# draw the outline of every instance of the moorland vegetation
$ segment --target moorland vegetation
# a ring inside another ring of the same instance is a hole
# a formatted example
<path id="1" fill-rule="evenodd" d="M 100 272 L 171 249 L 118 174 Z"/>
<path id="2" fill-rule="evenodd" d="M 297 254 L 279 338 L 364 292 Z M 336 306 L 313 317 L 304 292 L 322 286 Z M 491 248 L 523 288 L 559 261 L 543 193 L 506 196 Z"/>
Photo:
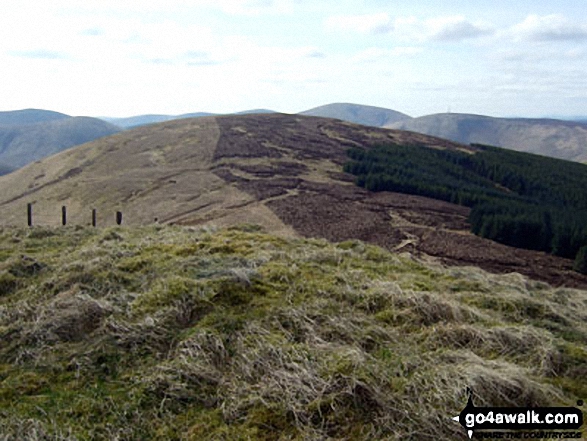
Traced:
<path id="1" fill-rule="evenodd" d="M 225 229 L 163 226 L 103 228 L 0 228 L 0 431 L 2 440 L 166 439 L 171 440 L 335 440 L 468 440 L 463 428 L 451 419 L 465 407 L 467 386 L 472 389 L 477 406 L 573 406 L 587 395 L 587 292 L 534 281 L 516 273 L 495 275 L 474 267 L 448 267 L 353 240 L 334 244 L 322 239 L 288 239 L 263 233 L 258 227 L 249 225 Z"/>

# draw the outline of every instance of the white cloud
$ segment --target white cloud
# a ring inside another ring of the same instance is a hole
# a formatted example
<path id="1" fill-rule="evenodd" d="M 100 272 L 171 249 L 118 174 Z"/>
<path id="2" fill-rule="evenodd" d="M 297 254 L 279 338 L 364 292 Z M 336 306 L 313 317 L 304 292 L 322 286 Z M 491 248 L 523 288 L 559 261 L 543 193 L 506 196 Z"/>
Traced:
<path id="1" fill-rule="evenodd" d="M 395 21 L 395 35 L 400 38 L 411 41 L 459 41 L 476 38 L 492 34 L 494 32 L 492 26 L 486 23 L 480 22 L 472 22 L 468 20 L 463 16 L 444 16 L 436 17 L 424 20 L 413 17 L 398 17 Z"/>
<path id="2" fill-rule="evenodd" d="M 511 28 L 511 33 L 517 40 L 538 41 L 553 41 L 576 40 L 587 40 L 587 25 L 577 23 L 570 20 L 563 15 L 559 14 L 553 14 L 544 16 L 530 15 L 522 22 L 516 25 Z"/>
<path id="3" fill-rule="evenodd" d="M 494 33 L 492 26 L 486 23 L 469 21 L 463 16 L 444 16 L 427 19 L 421 19 L 414 17 L 398 17 L 393 19 L 386 13 L 376 13 L 378 14 L 338 16 L 334 16 L 327 19 L 325 23 L 327 28 L 344 31 L 351 31 L 364 34 L 391 34 L 404 40 L 417 41 L 435 40 L 440 41 L 457 41 L 485 36 Z"/>
<path id="4" fill-rule="evenodd" d="M 473 23 L 467 20 L 462 16 L 451 16 L 449 17 L 440 17 L 427 20 L 424 25 L 429 39 L 441 41 L 456 41 L 480 37 L 494 33 L 489 25 L 477 22 Z"/>
<path id="5" fill-rule="evenodd" d="M 387 13 L 378 13 L 376 14 L 340 16 L 333 16 L 328 18 L 325 23 L 327 28 L 345 31 L 352 31 L 365 34 L 377 34 L 391 32 L 394 28 L 393 23 L 390 17 Z"/>

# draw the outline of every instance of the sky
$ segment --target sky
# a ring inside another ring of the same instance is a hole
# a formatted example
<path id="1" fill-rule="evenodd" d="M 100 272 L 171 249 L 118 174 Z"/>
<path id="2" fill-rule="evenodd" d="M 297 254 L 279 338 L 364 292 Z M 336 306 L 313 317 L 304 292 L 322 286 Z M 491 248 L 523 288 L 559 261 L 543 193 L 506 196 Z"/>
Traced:
<path id="1" fill-rule="evenodd" d="M 527 117 L 587 115 L 587 8 L 584 0 L 397 0 L 82 0 L 1 0 L 0 5 L 0 110 L 40 108 L 76 115 L 119 117 L 150 113 L 177 114 L 202 111 L 224 113 L 262 108 L 291 113 L 334 102 L 347 102 L 384 107 L 416 116 L 445 112 Z"/>

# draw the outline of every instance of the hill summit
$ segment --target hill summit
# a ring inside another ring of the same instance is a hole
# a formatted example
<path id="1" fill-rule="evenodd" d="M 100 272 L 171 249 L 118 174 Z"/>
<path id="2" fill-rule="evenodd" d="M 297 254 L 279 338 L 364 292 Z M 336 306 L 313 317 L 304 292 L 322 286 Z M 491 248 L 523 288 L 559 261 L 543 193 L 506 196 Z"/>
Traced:
<path id="1" fill-rule="evenodd" d="M 324 105 L 301 112 L 302 115 L 315 116 L 339 119 L 345 121 L 368 126 L 381 127 L 401 121 L 412 119 L 407 115 L 397 111 L 385 108 L 348 103 L 334 103 L 332 104 Z"/>
<path id="2" fill-rule="evenodd" d="M 59 112 L 37 109 L 22 109 L 24 110 L 10 111 L 4 111 L 0 112 L 0 125 L 14 125 L 31 124 L 52 121 L 70 118 L 70 116 Z"/>

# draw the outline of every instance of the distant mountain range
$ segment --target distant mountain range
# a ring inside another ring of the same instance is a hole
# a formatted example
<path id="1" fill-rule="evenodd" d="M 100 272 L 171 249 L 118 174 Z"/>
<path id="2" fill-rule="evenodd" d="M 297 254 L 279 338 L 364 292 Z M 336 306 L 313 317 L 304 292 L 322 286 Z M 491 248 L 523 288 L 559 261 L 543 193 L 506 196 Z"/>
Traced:
<path id="1" fill-rule="evenodd" d="M 337 119 L 366 126 L 392 128 L 431 135 L 467 144 L 478 143 L 497 146 L 580 162 L 587 162 L 587 120 L 583 121 L 580 116 L 573 120 L 507 118 L 496 118 L 479 115 L 445 113 L 414 118 L 394 110 L 378 107 L 346 103 L 334 103 L 302 111 L 300 115 Z M 0 112 L 0 176 L 31 162 L 80 144 L 130 128 L 179 119 L 220 116 L 209 112 L 196 112 L 177 115 L 154 114 L 140 115 L 124 118 L 104 118 L 74 117 L 62 113 L 36 109 L 25 109 L 16 111 Z M 235 113 L 231 115 L 278 113 L 267 109 L 253 109 Z"/>
<path id="2" fill-rule="evenodd" d="M 332 118 L 367 126 L 401 129 L 440 137 L 467 144 L 479 143 L 497 146 L 580 162 L 587 162 L 587 121 L 578 116 L 571 120 L 561 120 L 549 118 L 532 119 L 518 118 L 496 118 L 480 115 L 450 113 L 430 115 L 414 118 L 406 114 L 387 108 L 347 103 L 332 103 L 300 112 L 301 115 Z M 197 112 L 178 115 L 140 115 L 128 118 L 102 118 L 107 121 L 117 125 L 122 128 L 128 128 L 176 119 L 219 115 L 206 112 Z M 257 109 L 233 114 L 276 113 L 271 110 Z"/>
<path id="3" fill-rule="evenodd" d="M 580 162 L 587 162 L 587 125 L 579 122 L 548 119 L 497 118 L 479 115 L 444 113 L 409 119 L 386 125 L 386 127 L 436 136 L 467 144 L 476 143 L 491 145 L 553 157 Z"/>
<path id="4" fill-rule="evenodd" d="M 0 112 L 0 174 L 23 166 L 36 160 L 46 157 L 63 150 L 101 137 L 110 135 L 120 131 L 118 127 L 96 118 L 84 117 L 74 117 L 56 112 L 32 109 L 10 112 Z"/>
<path id="5" fill-rule="evenodd" d="M 368 126 L 377 127 L 382 127 L 389 124 L 411 118 L 410 116 L 394 110 L 378 107 L 354 104 L 350 103 L 334 103 L 310 109 L 299 113 L 303 115 L 339 119 L 345 121 Z M 140 115 L 124 118 L 118 118 L 102 117 L 101 119 L 126 129 L 161 122 L 179 119 L 210 116 L 220 116 L 220 114 L 205 112 L 196 112 L 177 115 L 156 114 L 144 115 Z M 232 115 L 259 114 L 278 113 L 274 111 L 266 109 L 252 109 L 252 110 L 230 113 Z"/>

